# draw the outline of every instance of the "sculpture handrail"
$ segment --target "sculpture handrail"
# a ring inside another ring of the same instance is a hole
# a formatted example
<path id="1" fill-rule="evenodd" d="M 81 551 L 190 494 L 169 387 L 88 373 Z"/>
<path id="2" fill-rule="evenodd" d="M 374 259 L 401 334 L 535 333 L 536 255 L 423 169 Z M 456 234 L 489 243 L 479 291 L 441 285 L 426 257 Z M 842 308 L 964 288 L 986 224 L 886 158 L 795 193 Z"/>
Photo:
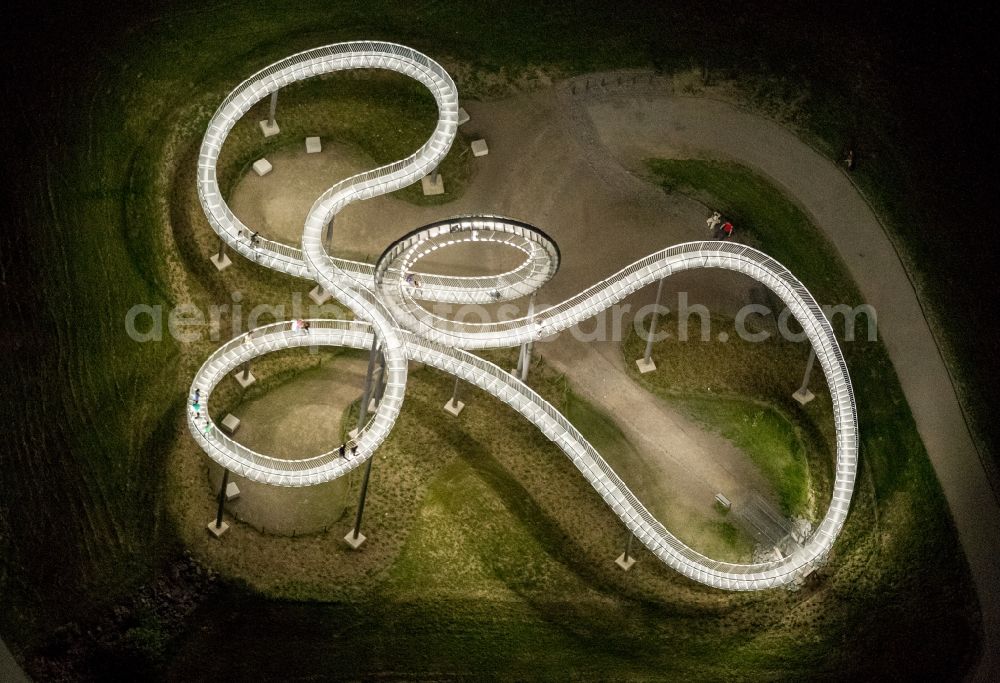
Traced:
<path id="1" fill-rule="evenodd" d="M 751 247 L 725 242 L 693 242 L 670 247 L 638 260 L 559 304 L 512 321 L 484 324 L 447 321 L 424 310 L 416 300 L 483 302 L 485 293 L 511 298 L 532 293 L 553 275 L 561 257 L 556 243 L 534 226 L 497 216 L 464 216 L 412 231 L 389 246 L 374 266 L 332 257 L 324 248 L 322 234 L 336 214 L 350 203 L 400 189 L 432 171 L 447 153 L 457 129 L 457 90 L 448 74 L 429 58 L 401 45 L 376 42 L 353 42 L 304 51 L 265 68 L 241 83 L 219 106 L 208 127 L 198 159 L 198 195 L 214 231 L 241 255 L 282 272 L 312 279 L 352 311 L 357 321 L 312 320 L 309 332 L 293 331 L 288 323 L 273 323 L 221 345 L 201 366 L 191 387 L 201 390 L 206 416 L 189 410 L 188 426 L 197 443 L 219 464 L 249 478 L 283 486 L 310 486 L 342 476 L 369 459 L 391 430 L 403 402 L 409 359 L 421 360 L 483 388 L 522 414 L 558 445 L 635 536 L 663 562 L 696 581 L 727 589 L 752 590 L 785 584 L 805 574 L 830 548 L 848 513 L 856 473 L 858 440 L 856 407 L 845 360 L 829 322 L 806 288 L 781 264 Z M 457 347 L 478 348 L 512 346 L 532 340 L 545 330 L 552 334 L 592 316 L 644 286 L 680 270 L 708 267 L 729 269 L 746 274 L 769 287 L 785 302 L 813 345 L 830 389 L 837 441 L 835 477 L 830 505 L 814 532 L 798 550 L 780 560 L 750 564 L 722 562 L 704 556 L 674 537 L 642 504 L 595 449 L 561 413 L 530 388 L 500 368 Z M 224 202 L 215 177 L 215 164 L 228 131 L 255 103 L 288 83 L 344 68 L 388 68 L 415 78 L 429 89 L 438 106 L 438 123 L 427 142 L 406 158 L 338 182 L 314 201 L 305 221 L 300 249 L 264 238 L 250 245 L 248 229 Z M 374 348 L 378 342 L 385 362 L 386 386 L 374 414 L 357 435 L 357 457 L 340 458 L 336 449 L 297 461 L 257 453 L 215 429 L 207 412 L 213 389 L 228 374 L 255 357 L 281 349 L 318 345 Z M 407 286 L 409 268 L 435 249 L 469 239 L 459 236 L 440 245 L 431 240 L 482 230 L 483 241 L 515 246 L 527 256 L 520 266 L 499 275 L 471 277 L 420 275 L 427 287 Z M 517 234 L 518 244 L 498 238 L 503 233 Z"/>
<path id="2" fill-rule="evenodd" d="M 767 572 L 771 569 L 788 564 L 787 559 L 753 564 L 739 564 L 713 560 L 685 545 L 656 520 L 594 448 L 564 416 L 542 397 L 501 368 L 490 362 L 461 350 L 448 349 L 406 331 L 404 338 L 407 345 L 416 349 L 414 356 L 437 367 L 456 371 L 456 367 L 444 368 L 447 364 L 421 354 L 433 353 L 465 368 L 464 377 L 474 384 L 489 391 L 494 384 L 500 384 L 538 410 L 563 431 L 556 435 L 545 429 L 536 415 L 529 414 L 508 395 L 503 400 L 543 428 L 543 432 L 563 449 L 591 484 L 605 498 L 618 496 L 614 503 L 627 506 L 632 514 L 624 514 L 626 525 L 640 537 L 642 533 L 654 533 L 652 551 L 658 554 L 666 545 L 678 558 L 721 573 L 742 575 Z M 243 349 L 245 353 L 232 358 L 220 368 L 221 375 L 228 374 L 254 355 L 268 353 L 266 339 L 276 337 L 293 344 L 279 344 L 278 348 L 324 344 L 323 330 L 339 330 L 356 336 L 352 348 L 364 349 L 371 341 L 370 325 L 356 321 L 312 319 L 312 329 L 306 334 L 290 330 L 290 323 L 280 322 L 259 328 L 252 333 L 258 340 L 257 344 L 246 344 L 244 335 L 225 344 L 206 361 L 206 366 L 215 363 L 221 357 Z M 287 461 L 256 453 L 226 437 L 221 438 L 223 446 L 235 445 L 244 453 L 252 454 L 257 464 L 282 463 L 305 475 L 315 472 L 330 461 L 341 463 L 340 475 L 364 463 L 363 457 L 350 460 L 339 459 L 336 450 L 309 458 Z M 846 509 L 832 506 L 830 515 L 846 514 Z M 639 519 L 648 527 L 643 529 Z M 585 456 L 589 462 L 580 461 Z"/>

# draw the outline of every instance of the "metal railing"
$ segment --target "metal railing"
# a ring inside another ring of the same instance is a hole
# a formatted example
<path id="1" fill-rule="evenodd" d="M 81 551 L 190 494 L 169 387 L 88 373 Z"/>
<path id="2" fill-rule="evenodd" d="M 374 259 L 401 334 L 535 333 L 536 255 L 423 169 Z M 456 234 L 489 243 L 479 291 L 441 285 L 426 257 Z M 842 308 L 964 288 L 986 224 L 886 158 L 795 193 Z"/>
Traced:
<path id="1" fill-rule="evenodd" d="M 487 324 L 450 321 L 426 312 L 416 300 L 484 302 L 489 294 L 511 299 L 535 291 L 554 274 L 560 263 L 559 248 L 543 231 L 521 222 L 496 216 L 463 216 L 416 229 L 390 245 L 374 266 L 329 256 L 323 247 L 322 230 L 349 203 L 394 191 L 424 176 L 445 157 L 456 132 L 457 94 L 453 82 L 439 65 L 411 49 L 390 43 L 356 42 L 318 48 L 294 55 L 263 69 L 244 81 L 223 101 L 209 125 L 199 160 L 199 196 L 213 229 L 239 253 L 269 267 L 314 280 L 356 314 L 356 321 L 313 319 L 309 331 L 293 330 L 287 321 L 264 326 L 220 346 L 198 370 L 191 389 L 200 389 L 206 414 L 188 411 L 189 430 L 206 453 L 221 465 L 251 479 L 284 486 L 310 486 L 341 476 L 368 460 L 391 431 L 404 399 L 408 360 L 421 360 L 482 388 L 517 410 L 557 444 L 635 536 L 665 563 L 694 580 L 726 589 L 752 590 L 786 584 L 805 573 L 828 552 L 849 510 L 857 463 L 858 434 L 856 406 L 846 363 L 830 324 L 811 294 L 784 266 L 753 248 L 729 242 L 694 242 L 672 246 L 637 261 L 574 296 L 525 318 Z M 558 410 L 508 372 L 461 349 L 515 346 L 590 318 L 644 286 L 673 273 L 695 268 L 723 268 L 747 274 L 777 293 L 798 320 L 814 348 L 830 388 L 837 439 L 837 458 L 831 505 L 811 537 L 792 555 L 772 562 L 741 564 L 712 560 L 685 545 L 656 520 L 596 450 Z M 408 158 L 340 181 L 317 198 L 306 219 L 300 249 L 264 238 L 250 245 L 248 230 L 223 201 L 215 179 L 215 163 L 228 131 L 253 104 L 289 82 L 345 68 L 386 68 L 405 73 L 428 86 L 439 105 L 439 123 L 426 143 Z M 254 358 L 280 349 L 324 345 L 366 349 L 377 341 L 386 362 L 387 385 L 374 414 L 357 436 L 357 456 L 342 459 L 337 449 L 299 460 L 280 459 L 253 451 L 217 429 L 208 414 L 212 391 L 224 377 Z M 445 244 L 472 239 L 520 249 L 526 258 L 516 268 L 494 276 L 462 277 L 419 274 L 421 288 L 408 287 L 406 276 L 421 257 Z"/>

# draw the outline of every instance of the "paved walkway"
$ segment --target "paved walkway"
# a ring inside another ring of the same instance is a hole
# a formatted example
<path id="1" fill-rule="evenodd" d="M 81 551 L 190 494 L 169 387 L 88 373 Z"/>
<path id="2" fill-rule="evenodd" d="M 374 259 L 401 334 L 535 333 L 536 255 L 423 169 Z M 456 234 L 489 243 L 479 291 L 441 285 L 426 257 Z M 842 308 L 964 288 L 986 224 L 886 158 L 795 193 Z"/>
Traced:
<path id="1" fill-rule="evenodd" d="M 643 159 L 654 156 L 678 158 L 709 157 L 735 160 L 756 170 L 794 197 L 834 244 L 867 300 L 878 312 L 880 333 L 886 345 L 933 466 L 944 491 L 972 572 L 983 614 L 984 654 L 977 671 L 977 680 L 990 680 L 1000 665 L 1000 511 L 961 412 L 957 396 L 911 284 L 898 257 L 872 211 L 842 171 L 781 126 L 730 105 L 710 99 L 645 94 L 579 101 L 597 135 L 597 143 L 625 169 L 637 170 Z"/>
<path id="2" fill-rule="evenodd" d="M 4 642 L 0 640 L 0 680 L 9 683 L 17 683 L 30 681 L 19 666 Z"/>

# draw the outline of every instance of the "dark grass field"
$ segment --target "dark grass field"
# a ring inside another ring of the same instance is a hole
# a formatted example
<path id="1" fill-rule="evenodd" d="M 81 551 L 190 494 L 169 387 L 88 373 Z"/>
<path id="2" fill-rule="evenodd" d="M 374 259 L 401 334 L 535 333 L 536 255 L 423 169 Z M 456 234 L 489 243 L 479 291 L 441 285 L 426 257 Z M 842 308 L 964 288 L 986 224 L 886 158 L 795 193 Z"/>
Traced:
<path id="1" fill-rule="evenodd" d="M 991 351 L 997 311 L 989 296 L 997 236 L 990 228 L 985 169 L 995 150 L 996 91 L 973 10 L 896 13 L 887 9 L 810 9 L 780 2 L 761 9 L 737 3 L 636 5 L 577 4 L 563 9 L 518 2 L 502 10 L 440 1 L 423 3 L 190 5 L 169 2 L 146 8 L 130 3 L 57 9 L 42 5 L 12 6 L 7 19 L 18 35 L 3 46 L 9 84 L 3 125 L 8 205 L 0 238 L 0 282 L 3 286 L 4 426 L 7 438 L 0 459 L 0 633 L 18 651 L 31 653 L 65 622 L 85 620 L 148 579 L 180 548 L 165 510 L 165 462 L 174 441 L 188 368 L 174 343 L 135 345 L 123 334 L 123 314 L 133 303 L 170 304 L 162 225 L 176 217 L 162 199 L 178 195 L 173 184 L 190 175 L 177 165 L 228 88 L 256 68 L 300 48 L 363 36 L 407 42 L 443 60 L 513 79 L 532 66 L 559 73 L 651 63 L 665 69 L 705 64 L 711 73 L 739 76 L 759 103 L 797 101 L 795 124 L 821 149 L 836 157 L 848 146 L 860 150 L 856 180 L 889 221 L 899 249 L 911 260 L 968 395 L 971 416 L 981 430 L 987 459 L 1000 441 L 998 422 L 988 419 L 987 388 L 1000 369 L 1000 358 Z M 898 576 L 880 591 L 887 618 L 897 620 L 900 635 L 921 635 L 896 597 L 909 584 Z M 941 632 L 964 634 L 969 626 L 954 612 L 968 594 L 940 595 Z M 896 490 L 913 475 L 875 467 L 876 490 Z M 899 640 L 883 657 L 918 667 L 924 663 Z M 935 570 L 949 586 L 960 564 L 954 554 Z M 257 601 L 252 608 L 277 620 L 283 604 Z M 958 645 L 948 658 L 934 660 L 944 671 L 968 654 Z M 849 642 L 860 647 L 872 627 L 858 621 Z M 919 493 L 938 500 L 937 486 L 918 475 Z M 885 396 L 905 423 L 894 384 Z M 471 78 L 466 93 L 475 97 L 479 81 Z M 946 525 L 935 532 L 955 542 Z"/>

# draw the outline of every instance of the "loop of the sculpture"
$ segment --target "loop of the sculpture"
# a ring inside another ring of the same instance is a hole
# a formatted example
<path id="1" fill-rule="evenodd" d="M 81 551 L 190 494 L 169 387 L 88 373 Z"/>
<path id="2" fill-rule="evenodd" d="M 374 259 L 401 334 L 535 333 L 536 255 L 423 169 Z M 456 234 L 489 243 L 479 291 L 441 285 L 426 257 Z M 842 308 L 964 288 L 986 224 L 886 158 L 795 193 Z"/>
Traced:
<path id="1" fill-rule="evenodd" d="M 846 364 L 829 322 L 806 288 L 778 262 L 750 247 L 726 242 L 699 242 L 676 245 L 641 259 L 567 300 L 523 318 L 495 323 L 469 323 L 445 320 L 426 311 L 416 301 L 488 303 L 529 295 L 553 276 L 561 262 L 558 247 L 543 231 L 522 222 L 497 216 L 467 216 L 441 221 L 411 232 L 389 246 L 374 266 L 328 256 L 321 235 L 334 216 L 351 202 L 392 192 L 433 171 L 447 153 L 456 133 L 458 100 L 453 81 L 439 65 L 416 51 L 390 43 L 358 42 L 332 45 L 300 53 L 267 67 L 242 83 L 226 98 L 209 123 L 199 157 L 198 194 L 211 226 L 232 249 L 258 263 L 294 276 L 312 279 L 350 308 L 357 320 L 312 320 L 308 333 L 281 322 L 266 326 L 228 342 L 211 354 L 196 375 L 191 388 L 200 390 L 204 415 L 189 410 L 188 427 L 203 450 L 223 467 L 250 479 L 283 486 L 311 486 L 342 476 L 367 460 L 388 435 L 402 404 L 408 360 L 413 359 L 441 369 L 485 390 L 515 409 L 558 445 L 630 531 L 664 563 L 696 581 L 725 589 L 754 590 L 787 584 L 805 574 L 828 553 L 848 514 L 856 472 L 858 435 L 856 408 Z M 711 560 L 683 544 L 655 519 L 579 431 L 557 410 L 527 386 L 497 366 L 460 349 L 511 347 L 567 328 L 593 316 L 645 286 L 677 272 L 694 268 L 720 268 L 744 273 L 776 292 L 802 326 L 816 353 L 830 389 L 837 437 L 836 471 L 831 504 L 813 534 L 795 552 L 778 560 L 748 565 Z M 232 213 L 222 196 L 214 174 L 219 152 L 230 129 L 254 104 L 284 85 L 332 71 L 361 68 L 385 68 L 409 75 L 427 86 L 438 105 L 439 121 L 427 142 L 407 159 L 344 180 L 323 193 L 310 210 L 304 225 L 301 249 L 267 240 L 249 243 L 249 229 Z M 255 452 L 216 430 L 207 412 L 213 390 L 225 376 L 255 358 L 277 350 L 307 346 L 340 346 L 358 349 L 372 348 L 377 341 L 386 362 L 387 383 L 373 418 L 358 435 L 356 457 L 341 458 L 336 450 L 300 460 L 283 460 Z M 466 242 L 494 243 L 519 250 L 526 258 L 514 269 L 496 276 L 462 277 L 418 273 L 413 281 L 420 259 L 438 249 Z"/>

